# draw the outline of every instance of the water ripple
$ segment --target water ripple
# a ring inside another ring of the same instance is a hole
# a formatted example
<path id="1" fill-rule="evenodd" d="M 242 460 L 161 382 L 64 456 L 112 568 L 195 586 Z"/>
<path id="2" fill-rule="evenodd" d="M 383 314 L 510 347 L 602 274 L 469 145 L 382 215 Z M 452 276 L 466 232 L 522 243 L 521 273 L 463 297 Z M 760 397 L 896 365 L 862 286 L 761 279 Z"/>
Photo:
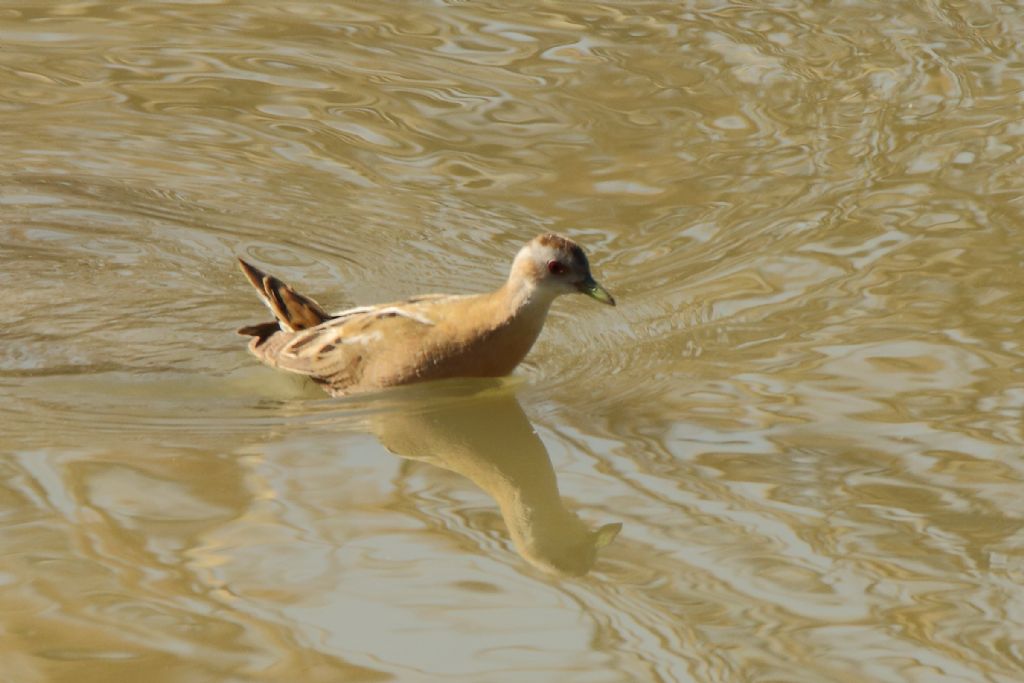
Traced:
<path id="1" fill-rule="evenodd" d="M 4 631 L 45 635 L 9 647 L 4 660 L 25 679 L 114 678 L 234 671 L 251 680 L 429 678 L 601 680 L 1016 680 L 1020 669 L 1022 421 L 1020 137 L 1021 13 L 999 5 L 845 3 L 762 6 L 614 2 L 516 7 L 503 2 L 245 4 L 227 1 L 184 4 L 82 2 L 5 8 L 0 74 L 0 151 L 18 165 L 2 177 L 0 381 L 5 549 L 0 578 L 19 597 Z M 561 299 L 514 387 L 557 472 L 560 496 L 579 503 L 585 519 L 623 520 L 625 528 L 585 579 L 552 582 L 519 560 L 492 500 L 449 471 L 389 457 L 366 432 L 380 416 L 414 414 L 416 402 L 379 396 L 337 401 L 254 364 L 232 330 L 262 311 L 232 261 L 251 258 L 333 309 L 430 291 L 473 292 L 498 286 L 521 243 L 548 229 L 569 233 L 587 248 L 596 274 L 621 303 L 613 310 L 576 296 Z"/>

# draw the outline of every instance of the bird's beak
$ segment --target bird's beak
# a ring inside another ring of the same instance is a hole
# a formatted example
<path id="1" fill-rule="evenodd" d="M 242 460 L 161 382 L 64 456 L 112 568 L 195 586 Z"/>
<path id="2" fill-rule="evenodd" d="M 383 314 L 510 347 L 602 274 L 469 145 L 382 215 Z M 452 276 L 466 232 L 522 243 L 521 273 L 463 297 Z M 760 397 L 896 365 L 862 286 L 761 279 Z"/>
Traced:
<path id="1" fill-rule="evenodd" d="M 590 276 L 588 275 L 585 279 L 576 284 L 579 291 L 603 303 L 613 306 L 615 306 L 615 300 L 607 291 Z"/>

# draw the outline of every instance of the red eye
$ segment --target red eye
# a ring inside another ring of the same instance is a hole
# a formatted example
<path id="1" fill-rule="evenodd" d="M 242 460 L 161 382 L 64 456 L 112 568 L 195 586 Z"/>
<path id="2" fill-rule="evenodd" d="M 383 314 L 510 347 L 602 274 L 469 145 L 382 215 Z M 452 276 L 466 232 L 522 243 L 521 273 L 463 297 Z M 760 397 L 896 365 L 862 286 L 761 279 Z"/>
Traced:
<path id="1" fill-rule="evenodd" d="M 556 260 L 552 260 L 547 263 L 547 267 L 550 273 L 557 275 L 562 275 L 566 273 L 568 269 L 566 265 Z"/>

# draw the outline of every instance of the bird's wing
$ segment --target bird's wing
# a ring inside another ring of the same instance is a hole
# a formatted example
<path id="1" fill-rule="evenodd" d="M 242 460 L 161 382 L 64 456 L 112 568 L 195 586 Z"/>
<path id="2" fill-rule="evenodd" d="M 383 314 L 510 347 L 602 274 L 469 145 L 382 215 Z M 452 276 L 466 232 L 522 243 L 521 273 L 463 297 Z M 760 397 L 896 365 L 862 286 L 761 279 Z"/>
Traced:
<path id="1" fill-rule="evenodd" d="M 337 312 L 321 324 L 303 330 L 279 333 L 253 349 L 265 362 L 281 369 L 307 375 L 335 386 L 341 387 L 358 382 L 368 361 L 378 354 L 393 354 L 396 348 L 406 347 L 408 357 L 412 357 L 421 346 L 423 338 L 436 323 L 431 309 L 443 296 L 430 296 L 382 305 L 359 307 Z"/>

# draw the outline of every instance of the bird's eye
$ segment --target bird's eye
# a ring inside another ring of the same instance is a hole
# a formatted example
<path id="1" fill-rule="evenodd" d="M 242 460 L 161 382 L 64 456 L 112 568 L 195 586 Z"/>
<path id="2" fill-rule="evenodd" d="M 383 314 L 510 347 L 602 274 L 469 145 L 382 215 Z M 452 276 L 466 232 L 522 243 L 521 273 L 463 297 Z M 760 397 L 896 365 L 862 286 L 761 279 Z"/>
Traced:
<path id="1" fill-rule="evenodd" d="M 566 273 L 568 269 L 566 265 L 556 260 L 552 260 L 547 263 L 547 267 L 550 273 L 556 275 L 562 275 Z"/>

